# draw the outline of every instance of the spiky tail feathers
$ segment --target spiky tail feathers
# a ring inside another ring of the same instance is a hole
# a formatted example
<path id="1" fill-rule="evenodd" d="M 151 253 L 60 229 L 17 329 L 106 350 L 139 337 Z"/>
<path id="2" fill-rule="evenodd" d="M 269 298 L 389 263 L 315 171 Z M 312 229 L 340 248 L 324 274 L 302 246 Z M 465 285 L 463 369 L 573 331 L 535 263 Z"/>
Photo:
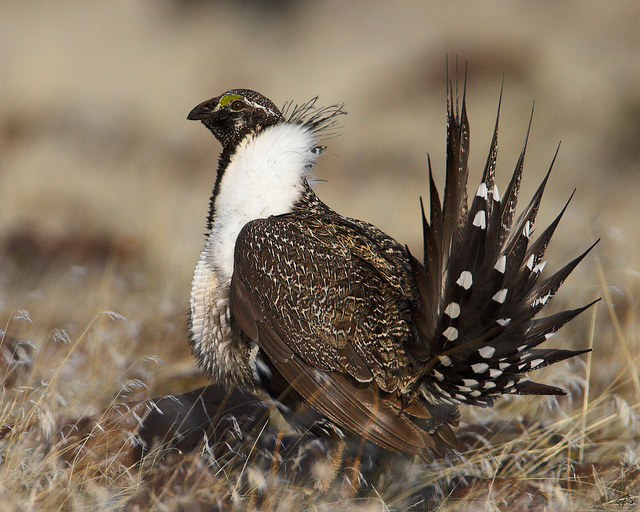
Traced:
<path id="1" fill-rule="evenodd" d="M 561 388 L 529 381 L 527 373 L 583 353 L 588 350 L 536 349 L 566 323 L 593 304 L 541 318 L 534 318 L 552 297 L 567 277 L 594 245 L 548 278 L 541 279 L 545 250 L 571 198 L 553 222 L 533 241 L 531 235 L 543 192 L 553 165 L 524 211 L 513 221 L 522 175 L 529 130 L 521 153 L 505 193 L 501 197 L 495 182 L 498 124 L 500 105 L 488 157 L 480 184 L 469 204 L 467 193 L 469 130 L 464 93 L 460 110 L 454 103 L 450 88 L 448 102 L 446 185 L 442 205 L 430 170 L 430 224 L 423 213 L 424 264 L 408 253 L 421 302 L 414 308 L 414 319 L 424 345 L 416 353 L 427 356 L 420 380 L 420 391 L 430 403 L 491 405 L 498 395 L 510 393 L 548 395 L 567 394 Z"/>

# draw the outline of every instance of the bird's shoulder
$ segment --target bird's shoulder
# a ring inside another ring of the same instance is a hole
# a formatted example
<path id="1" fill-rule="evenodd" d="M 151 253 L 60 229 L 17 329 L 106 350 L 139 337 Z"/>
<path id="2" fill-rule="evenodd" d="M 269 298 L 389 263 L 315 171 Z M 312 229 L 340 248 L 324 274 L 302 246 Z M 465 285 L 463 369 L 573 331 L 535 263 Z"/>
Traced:
<path id="1" fill-rule="evenodd" d="M 362 267 L 372 274 L 381 279 L 397 293 L 406 299 L 410 299 L 415 296 L 415 286 L 406 249 L 394 239 L 372 224 L 357 219 L 341 216 L 313 197 L 305 203 L 303 208 L 296 208 L 290 213 L 253 220 L 245 225 L 238 238 L 237 246 L 249 245 L 251 250 L 275 252 L 282 257 L 285 253 L 295 261 L 302 264 L 328 257 L 337 265 L 347 263 Z"/>

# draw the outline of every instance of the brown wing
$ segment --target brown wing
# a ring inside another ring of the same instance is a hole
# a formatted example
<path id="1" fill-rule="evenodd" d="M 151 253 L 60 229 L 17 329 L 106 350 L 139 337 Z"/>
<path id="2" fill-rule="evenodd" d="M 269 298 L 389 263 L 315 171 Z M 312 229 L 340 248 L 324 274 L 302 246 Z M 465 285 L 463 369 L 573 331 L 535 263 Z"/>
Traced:
<path id="1" fill-rule="evenodd" d="M 364 259 L 361 244 L 353 239 L 362 237 L 355 228 L 349 232 L 335 226 L 329 219 L 305 218 L 289 215 L 252 221 L 243 228 L 237 240 L 230 300 L 232 313 L 243 331 L 258 343 L 275 368 L 291 387 L 318 411 L 336 424 L 391 450 L 418 453 L 434 443 L 427 432 L 416 426 L 402 407 L 399 396 L 411 372 L 410 363 L 403 347 L 411 339 L 410 314 L 406 300 L 376 267 L 385 257 Z M 426 419 L 430 414 L 420 407 L 420 412 L 410 411 Z"/>

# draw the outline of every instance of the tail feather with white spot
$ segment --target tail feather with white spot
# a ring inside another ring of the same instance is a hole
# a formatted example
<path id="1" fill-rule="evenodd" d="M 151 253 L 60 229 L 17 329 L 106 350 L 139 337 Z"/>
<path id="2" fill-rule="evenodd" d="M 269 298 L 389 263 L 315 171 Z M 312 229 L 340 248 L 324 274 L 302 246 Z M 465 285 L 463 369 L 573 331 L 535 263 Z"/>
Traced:
<path id="1" fill-rule="evenodd" d="M 480 186 L 469 204 L 467 191 L 469 131 L 464 94 L 460 108 L 453 100 L 453 92 L 450 88 L 448 107 L 447 170 L 444 196 L 442 204 L 430 169 L 430 223 L 423 212 L 424 263 L 410 256 L 412 269 L 421 299 L 412 312 L 423 344 L 415 350 L 415 356 L 426 362 L 419 381 L 425 398 L 452 405 L 463 403 L 487 406 L 500 394 L 566 394 L 561 388 L 529 381 L 526 373 L 581 354 L 586 350 L 535 349 L 562 326 L 591 305 L 541 318 L 534 318 L 555 294 L 564 281 L 594 245 L 548 278 L 540 279 L 545 263 L 543 257 L 550 240 L 571 198 L 553 222 L 532 242 L 532 232 L 543 193 L 554 162 L 524 211 L 515 219 L 515 214 L 531 121 L 515 170 L 502 197 L 495 182 L 498 124 L 497 120 Z"/>

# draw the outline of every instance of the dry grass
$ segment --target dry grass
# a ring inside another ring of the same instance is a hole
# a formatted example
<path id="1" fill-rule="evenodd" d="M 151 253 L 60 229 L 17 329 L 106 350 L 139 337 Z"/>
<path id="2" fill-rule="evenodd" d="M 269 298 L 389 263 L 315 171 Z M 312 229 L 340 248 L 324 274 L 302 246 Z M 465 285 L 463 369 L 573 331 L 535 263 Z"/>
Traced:
<path id="1" fill-rule="evenodd" d="M 637 30 L 640 10 L 635 2 L 555 2 L 549 5 L 490 2 L 349 2 L 280 2 L 265 11 L 258 2 L 174 2 L 155 3 L 23 2 L 8 3 L 0 20 L 0 278 L 0 510 L 294 510 L 546 510 L 635 509 L 640 492 L 638 415 L 640 404 L 640 251 L 638 234 L 640 37 Z M 427 464 L 370 451 L 357 465 L 352 453 L 269 427 L 249 434 L 222 458 L 215 444 L 186 455 L 154 448 L 144 459 L 134 433 L 150 396 L 182 393 L 205 384 L 186 346 L 186 317 L 190 278 L 198 255 L 218 147 L 202 127 L 182 121 L 196 103 L 234 86 L 256 88 L 280 104 L 320 94 L 322 103 L 347 102 L 343 136 L 330 141 L 330 153 L 318 168 L 318 194 L 341 213 L 370 221 L 412 247 L 420 247 L 417 196 L 426 191 L 425 156 L 428 148 L 441 183 L 444 155 L 444 54 L 469 61 L 468 105 L 472 132 L 472 183 L 476 180 L 488 146 L 502 73 L 506 74 L 498 172 L 502 185 L 519 151 L 532 99 L 537 101 L 522 195 L 529 196 L 546 170 L 558 140 L 564 141 L 538 220 L 541 225 L 553 218 L 575 186 L 577 193 L 549 249 L 550 271 L 601 237 L 599 247 L 577 269 L 548 308 L 549 313 L 604 298 L 553 338 L 553 346 L 595 349 L 587 358 L 543 370 L 542 380 L 565 387 L 572 395 L 563 399 L 511 398 L 490 409 L 465 409 L 460 430 L 461 454 Z"/>
<path id="2" fill-rule="evenodd" d="M 368 449 L 359 466 L 351 453 L 289 433 L 277 444 L 274 439 L 282 433 L 272 426 L 251 432 L 238 444 L 219 441 L 185 454 L 157 446 L 140 461 L 140 441 L 134 434 L 146 410 L 138 405 L 154 386 L 170 388 L 176 376 L 162 377 L 157 359 L 142 355 L 123 318 L 107 311 L 95 318 L 77 338 L 71 339 L 62 329 L 40 336 L 30 334 L 33 344 L 2 335 L 4 386 L 2 392 L 2 426 L 0 481 L 5 510 L 185 510 L 343 510 L 460 510 L 565 510 L 614 509 L 633 504 L 640 492 L 638 405 L 634 382 L 637 374 L 622 353 L 606 364 L 617 363 L 617 377 L 609 382 L 595 356 L 547 374 L 544 380 L 562 384 L 573 392 L 571 400 L 514 397 L 493 409 L 468 414 L 458 431 L 462 453 L 426 464 Z M 631 335 L 638 327 L 618 317 L 598 318 L 610 314 L 602 304 L 584 319 L 590 341 L 615 334 L 615 324 L 620 324 L 620 343 L 631 343 Z M 30 332 L 38 322 L 17 310 L 7 321 L 5 332 Z M 575 326 L 568 326 L 563 335 L 572 336 Z M 198 380 L 184 374 L 180 380 L 192 380 L 194 388 Z"/>

